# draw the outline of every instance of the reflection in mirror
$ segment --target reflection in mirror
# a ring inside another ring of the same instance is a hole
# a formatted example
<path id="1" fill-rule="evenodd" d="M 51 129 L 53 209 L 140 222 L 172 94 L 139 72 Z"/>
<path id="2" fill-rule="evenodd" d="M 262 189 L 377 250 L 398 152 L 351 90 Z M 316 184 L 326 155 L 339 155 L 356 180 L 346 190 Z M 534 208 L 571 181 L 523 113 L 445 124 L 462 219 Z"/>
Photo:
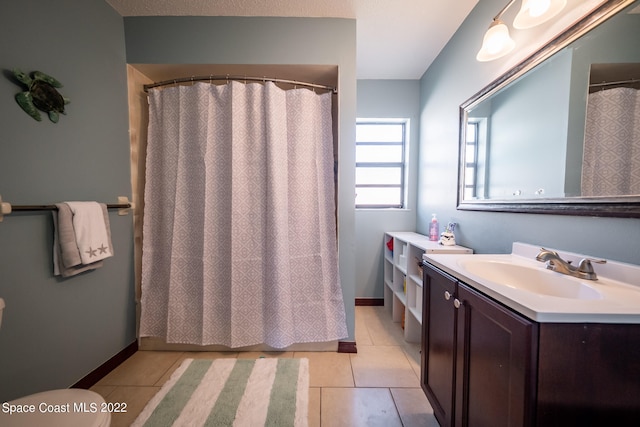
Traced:
<path id="1" fill-rule="evenodd" d="M 517 78 L 501 79 L 508 84 L 493 84 L 461 106 L 461 128 L 459 209 L 567 213 L 574 214 L 584 208 L 586 214 L 630 216 L 640 216 L 640 100 L 638 86 L 640 82 L 640 50 L 636 47 L 640 36 L 640 0 L 638 0 L 615 15 L 566 46 L 555 46 L 556 52 L 541 63 L 523 67 Z M 599 16 L 606 16 L 606 5 L 598 10 Z M 620 5 L 622 1 L 608 1 L 607 4 Z M 575 31 L 585 32 L 587 25 L 583 26 Z"/>
<path id="2" fill-rule="evenodd" d="M 640 194 L 640 63 L 621 63 L 617 64 L 592 64 L 587 105 L 581 185 L 582 196 L 623 196 Z"/>

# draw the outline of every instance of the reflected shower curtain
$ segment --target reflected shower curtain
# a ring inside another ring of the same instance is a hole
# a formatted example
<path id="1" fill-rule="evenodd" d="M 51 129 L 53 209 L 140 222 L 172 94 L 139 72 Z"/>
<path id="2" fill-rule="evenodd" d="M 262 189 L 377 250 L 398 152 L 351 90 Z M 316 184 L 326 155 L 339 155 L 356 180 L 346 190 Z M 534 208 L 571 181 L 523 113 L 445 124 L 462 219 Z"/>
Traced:
<path id="1" fill-rule="evenodd" d="M 610 196 L 640 194 L 640 90 L 621 87 L 591 93 L 588 98 L 583 159 L 582 180 L 582 196 Z"/>
<path id="2" fill-rule="evenodd" d="M 140 335 L 164 338 L 168 343 L 221 344 L 232 348 L 260 344 L 281 348 L 297 343 L 331 341 L 347 337 L 345 314 L 338 269 L 335 210 L 331 93 L 319 95 L 307 89 L 283 90 L 272 83 L 250 84 L 232 82 L 222 86 L 201 83 L 150 91 L 150 111 L 146 174 Z"/>

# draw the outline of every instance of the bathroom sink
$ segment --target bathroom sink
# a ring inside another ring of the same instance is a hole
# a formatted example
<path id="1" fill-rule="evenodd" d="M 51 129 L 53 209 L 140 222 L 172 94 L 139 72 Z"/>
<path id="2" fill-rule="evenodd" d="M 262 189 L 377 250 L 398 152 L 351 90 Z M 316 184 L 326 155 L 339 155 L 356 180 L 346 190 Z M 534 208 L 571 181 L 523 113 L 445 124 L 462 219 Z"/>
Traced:
<path id="1" fill-rule="evenodd" d="M 458 264 L 469 273 L 482 279 L 490 281 L 496 284 L 537 294 L 563 298 L 586 300 L 592 300 L 603 299 L 599 291 L 582 280 L 547 270 L 542 266 L 533 266 L 494 260 L 461 259 Z"/>
<path id="2" fill-rule="evenodd" d="M 631 323 L 640 325 L 640 265 L 631 264 L 610 260 L 596 266 L 597 280 L 589 280 L 575 277 L 547 269 L 544 263 L 536 260 L 542 247 L 514 241 L 511 254 L 426 254 L 422 257 L 429 265 L 455 278 L 468 287 L 485 295 L 532 320 L 542 323 Z M 552 249 L 563 259 L 577 266 L 581 259 L 594 258 L 593 256 Z"/>

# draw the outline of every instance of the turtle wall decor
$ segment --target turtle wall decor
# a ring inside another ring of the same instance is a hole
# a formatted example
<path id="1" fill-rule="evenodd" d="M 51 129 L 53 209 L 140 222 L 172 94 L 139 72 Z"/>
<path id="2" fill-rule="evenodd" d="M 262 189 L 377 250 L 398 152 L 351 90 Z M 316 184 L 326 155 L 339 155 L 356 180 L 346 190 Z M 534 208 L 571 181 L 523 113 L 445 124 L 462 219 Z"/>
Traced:
<path id="1" fill-rule="evenodd" d="M 52 122 L 57 123 L 59 119 L 59 114 L 65 114 L 64 106 L 70 102 L 68 98 L 63 97 L 56 89 L 63 86 L 58 80 L 46 74 L 39 71 L 33 71 L 30 75 L 23 72 L 18 69 L 14 69 L 13 74 L 18 81 L 27 87 L 27 90 L 16 94 L 15 99 L 22 109 L 33 118 L 38 121 L 42 120 L 39 110 L 48 114 L 49 118 Z"/>

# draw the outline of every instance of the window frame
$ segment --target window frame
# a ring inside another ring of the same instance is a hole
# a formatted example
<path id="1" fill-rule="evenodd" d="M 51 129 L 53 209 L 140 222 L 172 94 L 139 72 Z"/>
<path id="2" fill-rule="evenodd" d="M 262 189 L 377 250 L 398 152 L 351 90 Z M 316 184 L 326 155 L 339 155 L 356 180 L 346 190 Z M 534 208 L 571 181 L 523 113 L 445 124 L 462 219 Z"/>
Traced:
<path id="1" fill-rule="evenodd" d="M 475 199 L 478 195 L 478 165 L 480 130 L 480 120 L 469 120 L 465 134 L 465 149 L 464 192 L 465 198 Z M 469 159 L 467 155 L 469 146 L 473 146 L 473 158 Z M 468 183 L 467 170 L 471 170 L 471 175 L 473 176 L 472 183 Z M 474 138 L 469 138 L 471 133 Z M 469 131 L 473 129 L 473 133 Z"/>
<path id="2" fill-rule="evenodd" d="M 356 195 L 359 188 L 398 188 L 400 191 L 400 203 L 360 204 L 355 203 L 355 209 L 406 209 L 408 177 L 408 149 L 409 119 L 394 119 L 390 118 L 370 119 L 358 118 L 356 121 L 356 128 L 360 125 L 396 125 L 401 127 L 402 140 L 389 142 L 358 141 L 356 136 L 355 146 L 357 150 L 358 146 L 401 146 L 401 161 L 391 162 L 355 162 L 356 171 L 360 168 L 400 168 L 400 184 L 358 184 L 356 175 L 355 187 Z"/>

